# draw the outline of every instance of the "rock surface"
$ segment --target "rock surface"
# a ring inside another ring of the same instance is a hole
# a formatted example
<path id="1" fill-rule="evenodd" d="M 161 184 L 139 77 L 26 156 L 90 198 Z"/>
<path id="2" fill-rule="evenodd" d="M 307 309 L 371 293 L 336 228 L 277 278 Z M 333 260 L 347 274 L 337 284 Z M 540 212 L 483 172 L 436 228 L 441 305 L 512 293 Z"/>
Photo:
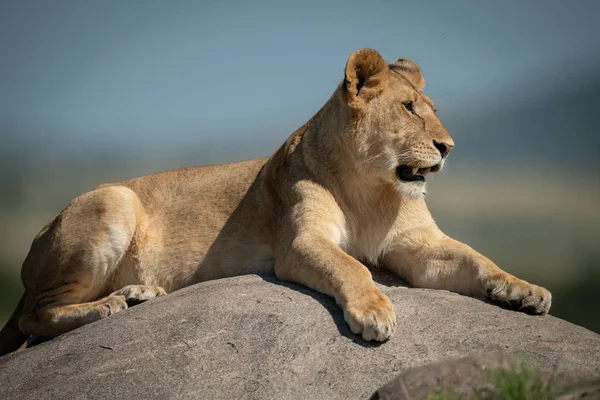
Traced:
<path id="1" fill-rule="evenodd" d="M 517 376 L 525 383 L 525 387 L 538 387 L 536 394 L 531 393 L 528 398 L 534 399 L 543 393 L 559 400 L 564 400 L 585 398 L 590 400 L 600 398 L 600 376 L 590 377 L 575 370 L 566 369 L 557 370 L 553 368 L 534 366 L 514 355 L 498 352 L 479 354 L 457 359 L 452 359 L 409 369 L 381 388 L 372 396 L 371 400 L 403 400 L 436 398 L 461 399 L 487 399 L 498 393 L 498 379 L 505 382 L 509 379 L 512 383 Z M 513 390 L 518 386 L 512 385 Z"/>
<path id="2" fill-rule="evenodd" d="M 0 358 L 0 399 L 190 398 L 271 398 L 326 399 L 369 398 L 381 387 L 410 368 L 445 359 L 484 352 L 520 353 L 529 361 L 544 368 L 558 367 L 560 371 L 585 380 L 600 375 L 600 335 L 551 316 L 531 316 L 501 308 L 483 301 L 444 291 L 406 288 L 390 276 L 380 276 L 377 280 L 394 304 L 398 318 L 398 327 L 393 338 L 380 346 L 366 343 L 351 333 L 343 320 L 342 313 L 330 298 L 300 286 L 280 282 L 274 278 L 251 275 L 202 283 L 137 306 L 59 337 L 52 341 Z"/>

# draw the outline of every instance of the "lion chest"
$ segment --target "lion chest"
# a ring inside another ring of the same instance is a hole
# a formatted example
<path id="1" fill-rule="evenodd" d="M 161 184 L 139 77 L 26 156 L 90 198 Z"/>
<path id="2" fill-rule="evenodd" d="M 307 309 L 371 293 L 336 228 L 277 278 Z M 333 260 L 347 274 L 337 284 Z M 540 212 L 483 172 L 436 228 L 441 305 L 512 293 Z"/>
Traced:
<path id="1" fill-rule="evenodd" d="M 340 246 L 348 254 L 361 261 L 373 265 L 377 265 L 379 260 L 385 253 L 394 240 L 396 231 L 393 220 L 388 222 L 384 219 L 375 217 L 367 218 L 355 218 L 351 220 L 344 226 L 342 235 L 345 239 Z"/>

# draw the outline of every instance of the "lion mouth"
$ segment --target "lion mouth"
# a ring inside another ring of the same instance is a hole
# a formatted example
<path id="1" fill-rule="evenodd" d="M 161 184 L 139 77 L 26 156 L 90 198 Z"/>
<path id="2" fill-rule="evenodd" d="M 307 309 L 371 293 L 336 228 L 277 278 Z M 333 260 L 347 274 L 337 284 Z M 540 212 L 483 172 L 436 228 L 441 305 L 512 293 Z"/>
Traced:
<path id="1" fill-rule="evenodd" d="M 435 166 L 425 168 L 411 167 L 406 165 L 402 165 L 396 168 L 396 175 L 401 181 L 406 182 L 415 182 L 413 181 L 421 182 L 425 182 L 425 176 L 430 172 L 437 172 L 440 168 L 440 164 L 433 165 Z"/>

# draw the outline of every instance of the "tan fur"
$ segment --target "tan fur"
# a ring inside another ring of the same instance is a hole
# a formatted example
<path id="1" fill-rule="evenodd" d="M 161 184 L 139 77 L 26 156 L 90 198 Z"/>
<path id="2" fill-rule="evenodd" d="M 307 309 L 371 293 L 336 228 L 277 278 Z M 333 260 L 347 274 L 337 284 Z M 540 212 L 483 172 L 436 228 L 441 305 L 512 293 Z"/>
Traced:
<path id="1" fill-rule="evenodd" d="M 24 263 L 22 276 L 26 291 L 19 324 L 23 334 L 55 336 L 126 308 L 129 303 L 145 300 L 202 281 L 236 275 L 274 271 L 279 279 L 297 282 L 336 298 L 352 331 L 369 340 L 385 341 L 393 334 L 397 318 L 389 299 L 376 287 L 365 263 L 388 268 L 418 287 L 446 289 L 491 299 L 531 313 L 547 313 L 552 299 L 549 291 L 518 279 L 500 270 L 494 263 L 467 246 L 444 235 L 435 224 L 424 202 L 424 182 L 403 182 L 395 175 L 398 165 L 439 170 L 445 161 L 433 141 L 453 147 L 453 142 L 434 112 L 433 103 L 422 91 L 424 80 L 418 65 L 404 58 L 388 65 L 376 51 L 362 48 L 349 57 L 343 82 L 320 111 L 269 158 L 232 164 L 177 170 L 103 186 L 76 198 L 38 234 Z"/>

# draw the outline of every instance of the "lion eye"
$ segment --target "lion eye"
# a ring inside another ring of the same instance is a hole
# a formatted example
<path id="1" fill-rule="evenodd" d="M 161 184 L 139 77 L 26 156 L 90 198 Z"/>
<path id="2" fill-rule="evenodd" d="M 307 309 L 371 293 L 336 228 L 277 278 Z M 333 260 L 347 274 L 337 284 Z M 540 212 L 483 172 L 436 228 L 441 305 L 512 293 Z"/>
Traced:
<path id="1" fill-rule="evenodd" d="M 406 101 L 408 102 L 404 102 L 403 105 L 407 111 L 411 112 L 411 113 L 415 114 L 414 105 L 415 104 L 411 101 Z"/>

